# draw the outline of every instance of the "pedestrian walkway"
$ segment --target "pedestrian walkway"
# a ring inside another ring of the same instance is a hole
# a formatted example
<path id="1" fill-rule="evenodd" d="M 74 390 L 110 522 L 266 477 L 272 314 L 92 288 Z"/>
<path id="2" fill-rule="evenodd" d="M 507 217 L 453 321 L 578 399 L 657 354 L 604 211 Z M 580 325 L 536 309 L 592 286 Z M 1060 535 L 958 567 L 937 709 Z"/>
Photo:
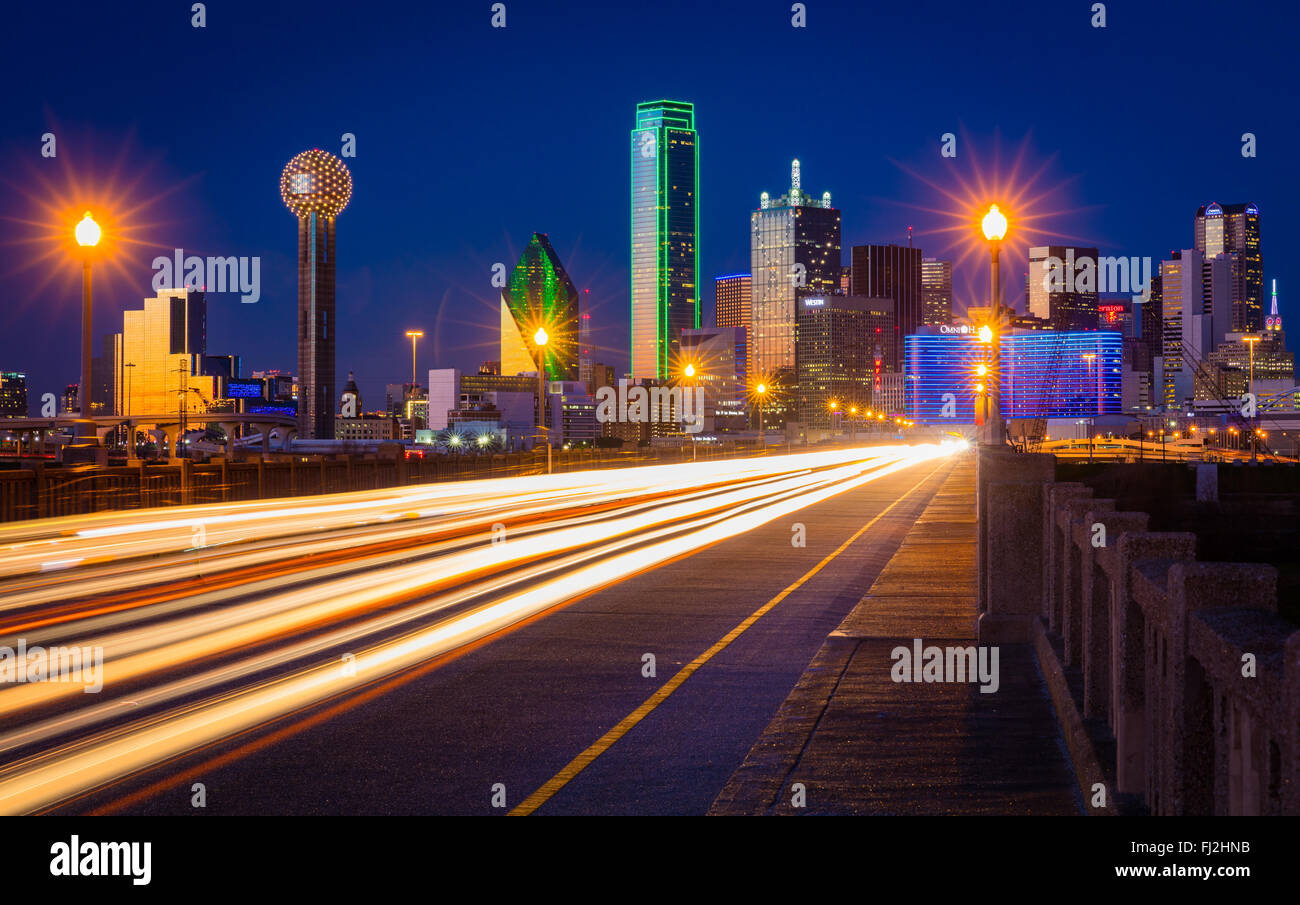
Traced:
<path id="1" fill-rule="evenodd" d="M 898 682 L 892 676 L 897 647 L 912 651 L 915 638 L 925 647 L 975 647 L 977 618 L 975 472 L 974 455 L 961 458 L 868 592 L 829 637 L 709 811 L 713 814 L 1079 814 L 1082 804 L 1057 722 L 1030 644 L 1002 645 L 998 648 L 997 691 L 981 694 L 979 682 Z"/>

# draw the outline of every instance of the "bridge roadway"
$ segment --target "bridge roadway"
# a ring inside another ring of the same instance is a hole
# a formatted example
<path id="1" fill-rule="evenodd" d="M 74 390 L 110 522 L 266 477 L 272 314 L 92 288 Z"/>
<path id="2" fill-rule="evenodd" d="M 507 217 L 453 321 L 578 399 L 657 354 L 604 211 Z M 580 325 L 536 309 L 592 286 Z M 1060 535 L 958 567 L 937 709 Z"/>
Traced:
<path id="1" fill-rule="evenodd" d="M 442 485 L 216 507 L 107 514 L 16 525 L 0 533 L 0 647 L 37 644 L 103 651 L 103 692 L 89 695 L 73 681 L 0 685 L 0 813 L 190 813 L 200 783 L 208 814 L 706 813 L 825 640 L 873 582 L 959 457 L 949 447 L 877 448 Z"/>

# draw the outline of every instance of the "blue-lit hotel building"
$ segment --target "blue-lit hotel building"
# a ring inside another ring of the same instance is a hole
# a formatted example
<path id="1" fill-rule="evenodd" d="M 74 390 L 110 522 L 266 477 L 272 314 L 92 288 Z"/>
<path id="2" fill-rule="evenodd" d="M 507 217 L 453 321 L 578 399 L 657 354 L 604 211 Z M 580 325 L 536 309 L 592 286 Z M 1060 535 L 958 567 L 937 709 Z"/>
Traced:
<path id="1" fill-rule="evenodd" d="M 1121 414 L 1122 333 L 1112 331 L 1027 331 L 1004 336 L 1000 344 L 1000 410 L 1003 418 L 1073 418 Z M 975 367 L 984 359 L 985 349 L 970 326 L 945 325 L 929 328 L 905 337 L 905 410 L 907 417 L 924 424 L 973 424 L 977 382 Z"/>

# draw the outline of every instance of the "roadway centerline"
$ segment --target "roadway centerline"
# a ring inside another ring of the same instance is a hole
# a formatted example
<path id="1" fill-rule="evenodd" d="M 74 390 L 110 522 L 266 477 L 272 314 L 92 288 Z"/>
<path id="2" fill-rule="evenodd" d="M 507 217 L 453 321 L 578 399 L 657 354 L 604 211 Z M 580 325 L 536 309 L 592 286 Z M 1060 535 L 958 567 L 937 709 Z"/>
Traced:
<path id="1" fill-rule="evenodd" d="M 639 706 L 572 760 L 549 780 L 509 812 L 510 816 L 528 816 L 536 811 L 664 702 L 696 672 L 725 649 L 764 616 L 819 573 L 894 509 L 905 501 L 947 464 L 949 460 L 941 460 L 937 466 L 856 531 L 838 547 L 795 581 L 757 609 L 719 640 L 676 673 Z"/>

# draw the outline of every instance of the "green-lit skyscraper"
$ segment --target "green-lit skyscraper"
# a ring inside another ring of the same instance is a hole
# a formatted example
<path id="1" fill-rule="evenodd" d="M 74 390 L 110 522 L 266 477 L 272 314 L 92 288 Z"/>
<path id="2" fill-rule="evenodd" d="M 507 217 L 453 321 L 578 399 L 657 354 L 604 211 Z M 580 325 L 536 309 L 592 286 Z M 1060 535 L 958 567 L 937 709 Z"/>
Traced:
<path id="1" fill-rule="evenodd" d="M 668 379 L 677 361 L 682 329 L 700 327 L 698 238 L 699 208 L 698 134 L 695 129 L 693 104 L 662 100 L 637 104 L 636 125 L 631 134 L 631 374 L 633 378 Z"/>
<path id="2" fill-rule="evenodd" d="M 501 297 L 501 374 L 509 376 L 536 371 L 536 345 L 533 338 L 539 326 L 545 330 L 548 338 L 545 347 L 547 376 L 552 380 L 575 381 L 578 376 L 579 299 L 577 291 L 545 234 L 534 233 L 513 271 Z"/>

